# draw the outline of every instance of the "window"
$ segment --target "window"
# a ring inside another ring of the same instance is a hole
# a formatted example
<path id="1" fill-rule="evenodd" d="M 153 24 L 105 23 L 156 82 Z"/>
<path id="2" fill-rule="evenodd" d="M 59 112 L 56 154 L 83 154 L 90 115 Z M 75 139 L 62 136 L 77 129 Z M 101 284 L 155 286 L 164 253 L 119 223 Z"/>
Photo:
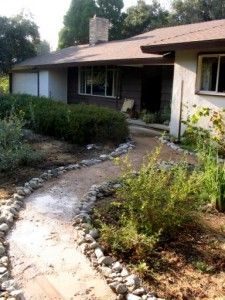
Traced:
<path id="1" fill-rule="evenodd" d="M 112 98 L 116 96 L 116 83 L 117 69 L 113 67 L 103 66 L 96 66 L 92 67 L 80 67 L 79 70 L 79 94 L 98 96 L 108 97 L 112 97 Z"/>
<path id="2" fill-rule="evenodd" d="M 200 55 L 199 58 L 198 79 L 198 88 L 199 92 L 207 93 L 211 94 L 220 93 L 224 93 L 225 95 L 225 54 L 211 54 L 207 55 Z"/>

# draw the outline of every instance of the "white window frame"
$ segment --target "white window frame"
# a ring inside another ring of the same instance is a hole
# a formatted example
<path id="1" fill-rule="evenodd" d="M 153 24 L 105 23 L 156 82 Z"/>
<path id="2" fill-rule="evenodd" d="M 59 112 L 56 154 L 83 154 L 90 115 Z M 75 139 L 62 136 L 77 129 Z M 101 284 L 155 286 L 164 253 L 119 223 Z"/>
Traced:
<path id="1" fill-rule="evenodd" d="M 86 67 L 79 67 L 78 70 L 78 94 L 81 95 L 87 96 L 98 97 L 107 98 L 116 99 L 116 75 L 117 69 L 113 67 L 111 67 L 105 66 L 105 95 L 99 95 L 93 94 L 93 84 L 91 84 L 91 92 L 90 94 L 86 93 L 86 81 L 85 84 L 85 93 L 82 93 L 81 90 L 81 74 L 82 68 L 87 68 Z M 107 93 L 107 82 L 108 70 L 114 71 L 113 72 L 113 81 L 112 92 L 112 96 L 108 96 Z M 94 67 L 99 67 L 97 66 L 87 66 L 88 69 L 89 68 L 91 68 L 91 76 L 93 79 L 93 71 Z"/>
<path id="2" fill-rule="evenodd" d="M 217 53 L 213 54 L 200 54 L 198 57 L 197 77 L 196 86 L 196 92 L 197 94 L 210 95 L 225 96 L 225 92 L 218 92 L 219 80 L 220 69 L 220 65 L 221 57 L 225 57 L 225 54 L 220 53 Z M 214 57 L 218 58 L 217 79 L 216 77 L 216 90 L 214 91 L 209 91 L 201 90 L 201 86 L 202 70 L 202 62 L 203 58 L 211 58 L 209 57 Z"/>

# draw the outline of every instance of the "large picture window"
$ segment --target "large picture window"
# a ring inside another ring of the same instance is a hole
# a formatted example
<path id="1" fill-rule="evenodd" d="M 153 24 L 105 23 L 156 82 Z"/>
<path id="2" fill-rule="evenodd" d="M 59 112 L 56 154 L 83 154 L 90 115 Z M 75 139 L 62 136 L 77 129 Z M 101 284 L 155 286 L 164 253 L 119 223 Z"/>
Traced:
<path id="1" fill-rule="evenodd" d="M 225 54 L 211 54 L 207 55 L 201 55 L 199 56 L 198 77 L 198 84 L 197 88 L 199 92 L 201 92 L 211 94 L 217 93 L 219 94 L 224 93 L 225 95 Z"/>
<path id="2" fill-rule="evenodd" d="M 92 67 L 80 67 L 79 70 L 79 94 L 88 95 L 99 96 L 108 97 L 112 97 L 112 98 L 116 97 L 116 85 L 117 69 L 113 67 L 103 66 L 96 66 Z"/>

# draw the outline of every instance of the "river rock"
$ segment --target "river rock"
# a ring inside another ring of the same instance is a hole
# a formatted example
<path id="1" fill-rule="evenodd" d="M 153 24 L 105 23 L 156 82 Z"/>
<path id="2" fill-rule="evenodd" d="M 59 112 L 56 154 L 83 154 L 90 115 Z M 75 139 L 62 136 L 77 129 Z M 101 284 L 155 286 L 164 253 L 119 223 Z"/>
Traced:
<path id="1" fill-rule="evenodd" d="M 94 228 L 90 230 L 89 234 L 95 239 L 99 238 L 99 231 L 96 229 Z"/>
<path id="2" fill-rule="evenodd" d="M 6 272 L 7 270 L 7 268 L 5 267 L 0 267 L 0 274 L 2 274 Z"/>
<path id="3" fill-rule="evenodd" d="M 125 294 L 127 291 L 127 286 L 124 284 L 118 284 L 116 287 L 116 293 L 119 294 Z"/>
<path id="4" fill-rule="evenodd" d="M 135 290 L 134 289 L 133 294 L 138 296 L 142 296 L 146 291 L 144 288 L 139 288 Z"/>
<path id="5" fill-rule="evenodd" d="M 98 259 L 99 259 L 104 256 L 103 251 L 102 252 L 101 247 L 100 249 L 99 247 L 95 249 L 95 254 Z"/>
<path id="6" fill-rule="evenodd" d="M 0 256 L 4 254 L 5 252 L 5 248 L 1 243 L 0 245 Z"/>
<path id="7" fill-rule="evenodd" d="M 101 264 L 108 266 L 111 266 L 113 262 L 113 259 L 109 256 L 102 256 L 104 257 L 100 257 L 98 261 L 100 265 Z"/>
<path id="8" fill-rule="evenodd" d="M 126 295 L 126 300 L 141 300 L 142 298 L 133 294 L 130 294 L 130 293 Z"/>
<path id="9" fill-rule="evenodd" d="M 123 268 L 121 264 L 119 263 L 121 262 L 115 262 L 113 265 L 112 270 L 116 272 L 121 272 Z"/>
<path id="10" fill-rule="evenodd" d="M 140 281 L 139 277 L 136 277 L 138 276 L 131 274 L 133 275 L 128 276 L 126 280 L 127 280 L 127 286 L 133 286 L 135 289 L 139 287 L 140 285 Z"/>

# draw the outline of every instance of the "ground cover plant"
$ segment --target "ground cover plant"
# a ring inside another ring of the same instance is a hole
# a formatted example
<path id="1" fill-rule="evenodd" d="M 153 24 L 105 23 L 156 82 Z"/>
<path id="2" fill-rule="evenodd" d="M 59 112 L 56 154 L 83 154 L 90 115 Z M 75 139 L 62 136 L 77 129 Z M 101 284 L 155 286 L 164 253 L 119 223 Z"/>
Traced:
<path id="1" fill-rule="evenodd" d="M 196 166 L 187 164 L 185 156 L 182 162 L 171 166 L 160 168 L 159 159 L 160 150 L 150 154 L 146 162 L 141 167 L 137 174 L 129 161 L 120 161 L 123 171 L 122 186 L 112 198 L 100 200 L 94 212 L 95 225 L 100 229 L 101 235 L 100 241 L 109 252 L 123 259 L 130 267 L 134 271 L 143 277 L 147 284 L 162 297 L 168 299 L 212 299 L 216 296 L 225 296 L 225 289 L 221 283 L 224 279 L 225 255 L 223 250 L 225 246 L 225 231 L 222 225 L 225 220 L 225 197 L 224 190 L 225 168 L 223 163 L 219 164 L 217 149 L 212 142 L 208 147 L 201 140 L 198 145 L 198 154 Z M 201 288 L 206 284 L 208 288 Z M 210 280 L 209 287 L 206 282 Z M 220 214 L 216 209 L 221 210 Z"/>
<path id="2" fill-rule="evenodd" d="M 6 95 L 0 97 L 0 117 L 4 117 L 12 111 L 17 114 L 21 111 L 24 113 L 24 117 L 26 121 L 26 126 L 38 133 L 44 134 L 58 138 L 77 144 L 84 144 L 100 142 L 108 142 L 119 143 L 125 140 L 128 135 L 128 128 L 125 117 L 122 113 L 106 108 L 89 105 L 79 104 L 81 105 L 68 105 L 61 103 L 42 97 L 41 98 L 27 95 Z"/>

